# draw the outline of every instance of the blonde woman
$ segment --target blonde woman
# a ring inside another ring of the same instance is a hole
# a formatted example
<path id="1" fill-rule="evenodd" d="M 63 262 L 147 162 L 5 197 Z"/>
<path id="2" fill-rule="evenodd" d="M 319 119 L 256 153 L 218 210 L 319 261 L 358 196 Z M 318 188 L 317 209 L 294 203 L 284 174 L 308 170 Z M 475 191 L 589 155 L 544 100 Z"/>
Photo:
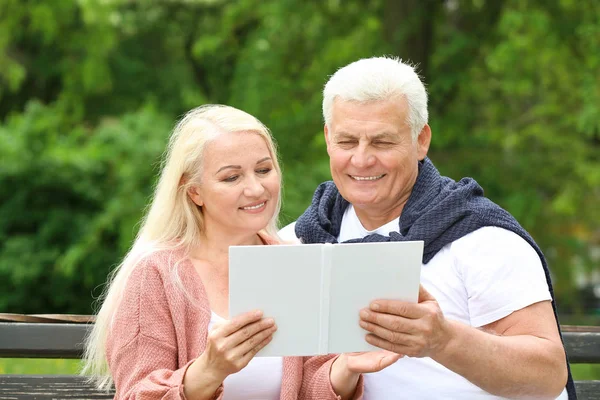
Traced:
<path id="1" fill-rule="evenodd" d="M 269 130 L 254 117 L 233 107 L 210 105 L 193 109 L 177 124 L 170 139 L 163 168 L 151 205 L 132 248 L 112 276 L 93 330 L 86 343 L 84 373 L 92 376 L 100 387 L 109 388 L 114 382 L 117 399 L 299 399 L 346 399 L 362 397 L 361 373 L 395 362 L 389 355 L 333 356 L 307 358 L 291 357 L 253 358 L 271 339 L 277 328 L 274 320 L 263 317 L 259 309 L 228 320 L 228 248 L 232 245 L 263 245 L 276 243 L 276 222 L 280 206 L 281 174 L 274 143 Z"/>

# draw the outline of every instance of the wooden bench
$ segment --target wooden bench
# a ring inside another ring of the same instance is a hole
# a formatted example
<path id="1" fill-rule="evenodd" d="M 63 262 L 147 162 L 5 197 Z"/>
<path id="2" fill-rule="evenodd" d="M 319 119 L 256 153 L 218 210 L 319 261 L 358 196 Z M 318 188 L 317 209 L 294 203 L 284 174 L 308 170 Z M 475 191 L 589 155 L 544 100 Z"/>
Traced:
<path id="1" fill-rule="evenodd" d="M 82 343 L 92 321 L 90 316 L 17 316 L 13 314 L 0 314 L 0 320 L 13 319 L 9 322 L 0 322 L 0 358 L 80 358 L 82 354 Z M 108 399 L 114 397 L 114 392 L 107 393 L 99 391 L 87 383 L 83 377 L 72 375 L 0 375 L 0 399 L 40 398 L 71 399 Z M 563 336 L 567 353 L 571 363 L 587 363 L 600 364 L 600 327 L 586 326 L 563 326 Z M 575 381 L 579 400 L 600 400 L 600 379 L 591 381 Z"/>

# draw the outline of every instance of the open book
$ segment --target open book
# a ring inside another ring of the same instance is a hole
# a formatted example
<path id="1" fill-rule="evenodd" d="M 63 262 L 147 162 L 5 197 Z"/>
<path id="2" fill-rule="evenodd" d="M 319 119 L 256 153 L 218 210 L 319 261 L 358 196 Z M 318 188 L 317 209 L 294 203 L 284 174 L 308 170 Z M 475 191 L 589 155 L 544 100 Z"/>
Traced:
<path id="1" fill-rule="evenodd" d="M 379 350 L 365 341 L 366 331 L 359 326 L 359 311 L 376 299 L 394 299 L 413 302 L 418 300 L 423 241 L 405 242 L 359 243 L 353 244 L 306 244 L 259 246 L 233 246 L 229 248 L 229 317 L 255 309 L 263 310 L 265 317 L 273 317 L 278 327 L 271 341 L 257 356 L 298 356 L 374 350 Z"/>

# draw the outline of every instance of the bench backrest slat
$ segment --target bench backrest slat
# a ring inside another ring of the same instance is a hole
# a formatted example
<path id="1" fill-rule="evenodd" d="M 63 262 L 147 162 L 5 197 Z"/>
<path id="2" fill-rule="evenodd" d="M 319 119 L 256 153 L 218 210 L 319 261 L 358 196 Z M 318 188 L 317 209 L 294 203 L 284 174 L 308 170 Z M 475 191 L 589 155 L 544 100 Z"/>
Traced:
<path id="1" fill-rule="evenodd" d="M 0 357 L 53 358 L 77 358 L 81 357 L 85 335 L 92 325 L 80 324 L 56 323 L 22 323 L 0 322 Z M 563 332 L 565 347 L 571 363 L 600 363 L 600 332 Z"/>
<path id="2" fill-rule="evenodd" d="M 600 363 L 600 332 L 563 332 L 563 338 L 567 354 L 570 362 L 573 363 Z"/>
<path id="3" fill-rule="evenodd" d="M 22 323 L 0 322 L 0 357 L 9 358 L 27 357 L 28 358 L 80 358 L 82 354 L 84 338 L 91 325 L 81 324 L 39 323 Z"/>
<path id="4" fill-rule="evenodd" d="M 591 380 L 585 381 L 576 381 L 575 383 L 578 400 L 600 400 L 600 380 Z"/>

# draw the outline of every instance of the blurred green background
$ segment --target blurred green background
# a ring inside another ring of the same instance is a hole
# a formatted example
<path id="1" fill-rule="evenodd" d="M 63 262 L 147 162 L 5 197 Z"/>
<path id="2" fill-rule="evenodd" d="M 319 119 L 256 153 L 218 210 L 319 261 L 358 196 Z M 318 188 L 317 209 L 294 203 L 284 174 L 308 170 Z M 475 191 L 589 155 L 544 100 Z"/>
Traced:
<path id="1" fill-rule="evenodd" d="M 271 128 L 278 142 L 284 171 L 284 205 L 282 224 L 292 221 L 307 207 L 317 183 L 330 178 L 322 131 L 321 91 L 328 77 L 339 68 L 364 56 L 394 55 L 416 63 L 430 94 L 430 124 L 434 133 L 430 157 L 441 171 L 452 178 L 475 177 L 490 198 L 510 211 L 534 237 L 548 257 L 562 323 L 598 325 L 600 316 L 600 2 L 596 0 L 323 0 L 137 0 L 1 0 L 0 5 L 0 312 L 90 314 L 107 275 L 129 248 L 155 183 L 162 152 L 174 123 L 185 111 L 205 103 L 226 103 L 252 113 Z M 5 359 L 0 371 L 9 372 L 14 364 Z"/>

